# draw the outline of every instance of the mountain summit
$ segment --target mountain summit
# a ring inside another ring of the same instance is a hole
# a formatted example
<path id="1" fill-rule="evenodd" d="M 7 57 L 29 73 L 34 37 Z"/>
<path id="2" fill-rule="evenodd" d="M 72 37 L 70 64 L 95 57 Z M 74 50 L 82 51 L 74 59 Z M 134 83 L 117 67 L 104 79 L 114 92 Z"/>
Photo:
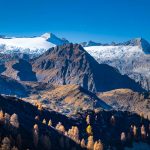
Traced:
<path id="1" fill-rule="evenodd" d="M 150 43 L 146 40 L 145 39 L 140 37 L 141 38 L 135 38 L 125 42 L 118 43 L 112 42 L 111 44 L 107 43 L 104 44 L 92 41 L 91 40 L 87 42 L 83 42 L 80 44 L 84 47 L 97 46 L 137 46 L 143 50 L 146 54 L 149 53 L 150 53 Z"/>
<path id="2" fill-rule="evenodd" d="M 51 33 L 46 33 L 41 36 L 31 37 L 13 37 L 7 38 L 3 36 L 0 36 L 0 54 L 7 54 L 12 55 L 26 54 L 30 56 L 32 58 L 38 56 L 42 54 L 50 48 L 59 45 L 59 46 L 70 42 L 65 39 L 58 38 L 58 37 Z"/>
<path id="3" fill-rule="evenodd" d="M 37 73 L 36 74 L 37 80 L 41 82 L 46 82 L 55 84 L 59 85 L 74 84 L 82 85 L 81 86 L 86 89 L 94 92 L 99 91 L 101 92 L 118 88 L 130 88 L 134 90 L 140 91 L 142 90 L 139 85 L 132 80 L 126 76 L 121 75 L 116 69 L 105 64 L 100 64 L 84 50 L 82 46 L 78 44 L 66 44 L 68 45 L 59 46 L 50 49 L 42 55 L 39 57 L 31 61 L 32 65 L 33 72 Z"/>
<path id="4" fill-rule="evenodd" d="M 57 36 L 52 33 L 46 33 L 41 36 L 41 37 L 47 40 L 47 41 L 59 46 L 59 45 L 68 44 L 69 42 L 69 41 L 63 38 L 62 39 L 57 37 Z"/>
<path id="5" fill-rule="evenodd" d="M 150 45 L 145 39 L 141 38 L 136 38 L 125 42 L 116 44 L 116 43 L 111 44 L 107 45 L 93 46 L 84 47 L 87 52 L 97 60 L 100 64 L 102 63 L 107 64 L 116 68 L 122 73 L 120 74 L 126 74 L 131 78 L 140 83 L 144 89 L 149 90 L 150 90 Z"/>
<path id="6" fill-rule="evenodd" d="M 143 49 L 142 50 L 146 53 L 150 53 L 150 46 L 149 42 L 142 38 L 137 38 L 133 39 L 123 43 L 123 45 L 130 46 L 140 46 L 138 47 Z"/>

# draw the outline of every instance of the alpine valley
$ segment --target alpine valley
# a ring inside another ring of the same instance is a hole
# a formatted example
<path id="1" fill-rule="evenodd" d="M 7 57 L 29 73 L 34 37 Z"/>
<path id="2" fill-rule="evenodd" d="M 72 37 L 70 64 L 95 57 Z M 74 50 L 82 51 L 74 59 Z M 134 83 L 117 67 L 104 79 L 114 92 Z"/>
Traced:
<path id="1" fill-rule="evenodd" d="M 76 150 L 84 149 L 93 150 L 137 150 L 141 147 L 143 148 L 138 150 L 150 150 L 150 44 L 144 38 L 137 38 L 121 43 L 115 43 L 107 44 L 97 43 L 92 41 L 79 43 L 72 43 L 64 38 L 59 38 L 52 33 L 46 33 L 40 36 L 30 37 L 14 37 L 0 36 L 0 115 L 0 150 L 16 150 L 16 149 L 23 150 L 29 149 L 32 150 Z"/>

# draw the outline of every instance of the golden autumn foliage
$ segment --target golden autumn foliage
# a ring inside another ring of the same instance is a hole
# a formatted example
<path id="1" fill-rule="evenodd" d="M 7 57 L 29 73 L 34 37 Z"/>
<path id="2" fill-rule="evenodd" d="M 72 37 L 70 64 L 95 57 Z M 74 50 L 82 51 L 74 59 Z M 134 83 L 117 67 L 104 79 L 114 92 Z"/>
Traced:
<path id="1" fill-rule="evenodd" d="M 10 118 L 10 124 L 15 127 L 18 128 L 19 128 L 19 126 L 18 115 L 14 113 Z"/>
<path id="2" fill-rule="evenodd" d="M 89 136 L 88 138 L 87 149 L 89 150 L 93 150 L 94 146 L 93 136 Z"/>
<path id="3" fill-rule="evenodd" d="M 85 140 L 83 138 L 80 143 L 81 147 L 84 148 L 86 147 Z"/>
<path id="4" fill-rule="evenodd" d="M 37 101 L 35 101 L 34 105 L 39 109 L 37 110 L 41 110 L 39 111 L 43 110 L 43 107 L 41 103 Z"/>
<path id="5" fill-rule="evenodd" d="M 39 139 L 39 132 L 38 125 L 36 123 L 33 127 L 33 140 L 35 147 L 37 147 Z"/>
<path id="6" fill-rule="evenodd" d="M 137 128 L 134 124 L 133 130 L 133 134 L 136 139 L 137 133 Z"/>
<path id="7" fill-rule="evenodd" d="M 52 121 L 50 120 L 49 119 L 48 126 L 52 126 Z"/>
<path id="8" fill-rule="evenodd" d="M 146 138 L 146 134 L 145 127 L 143 124 L 141 127 L 141 136 L 144 140 Z"/>
<path id="9" fill-rule="evenodd" d="M 45 124 L 46 124 L 46 119 L 43 119 L 42 123 Z"/>
<path id="10" fill-rule="evenodd" d="M 103 150 L 104 149 L 103 146 L 102 142 L 99 140 L 95 142 L 94 145 L 94 150 Z"/>
<path id="11" fill-rule="evenodd" d="M 124 131 L 123 133 L 122 131 L 121 136 L 120 138 L 122 142 L 125 142 L 126 140 L 126 136 Z"/>
<path id="12" fill-rule="evenodd" d="M 90 117 L 91 116 L 87 115 L 86 120 L 87 124 L 90 124 Z"/>
<path id="13" fill-rule="evenodd" d="M 4 115 L 2 109 L 0 112 L 0 121 L 4 121 Z"/>
<path id="14" fill-rule="evenodd" d="M 65 132 L 65 128 L 60 121 L 56 126 L 55 128 L 60 132 L 64 134 Z"/>
<path id="15" fill-rule="evenodd" d="M 68 136 L 72 139 L 77 143 L 80 143 L 79 136 L 79 131 L 78 127 L 74 126 L 72 126 L 72 128 L 68 130 Z"/>
<path id="16" fill-rule="evenodd" d="M 88 125 L 86 129 L 86 132 L 90 135 L 94 134 L 92 133 L 92 129 L 91 125 Z"/>

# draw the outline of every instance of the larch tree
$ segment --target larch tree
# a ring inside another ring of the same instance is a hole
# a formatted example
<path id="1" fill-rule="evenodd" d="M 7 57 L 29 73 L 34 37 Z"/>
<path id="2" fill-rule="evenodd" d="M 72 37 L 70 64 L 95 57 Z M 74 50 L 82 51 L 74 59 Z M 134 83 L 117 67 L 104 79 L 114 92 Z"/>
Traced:
<path id="1" fill-rule="evenodd" d="M 64 134 L 65 134 L 65 128 L 60 121 L 56 126 L 56 129 L 60 132 Z"/>
<path id="2" fill-rule="evenodd" d="M 18 150 L 18 148 L 14 146 L 13 146 L 11 150 Z"/>
<path id="3" fill-rule="evenodd" d="M 39 129 L 37 124 L 35 124 L 33 128 L 33 140 L 35 147 L 37 147 L 39 139 Z"/>
<path id="4" fill-rule="evenodd" d="M 99 140 L 95 142 L 94 145 L 94 150 L 103 150 L 104 149 L 103 146 L 102 142 Z"/>
<path id="5" fill-rule="evenodd" d="M 15 127 L 18 128 L 19 128 L 19 126 L 18 115 L 14 113 L 10 118 L 10 124 Z"/>
<path id="6" fill-rule="evenodd" d="M 39 120 L 39 116 L 35 116 L 35 120 Z"/>
<path id="7" fill-rule="evenodd" d="M 49 119 L 48 126 L 52 126 L 52 121 L 50 120 Z"/>
<path id="8" fill-rule="evenodd" d="M 88 138 L 87 147 L 88 150 L 93 150 L 94 146 L 93 136 L 89 136 Z"/>
<path id="9" fill-rule="evenodd" d="M 45 124 L 46 124 L 46 119 L 43 119 L 42 123 Z"/>
<path id="10" fill-rule="evenodd" d="M 10 150 L 11 146 L 11 143 L 9 138 L 7 137 L 6 137 L 2 140 L 2 144 L 0 149 L 3 150 Z"/>
<path id="11" fill-rule="evenodd" d="M 77 143 L 80 143 L 79 136 L 79 130 L 77 126 L 72 126 L 72 128 L 68 130 L 68 136 Z"/>
<path id="12" fill-rule="evenodd" d="M 127 141 L 126 140 L 126 136 L 125 132 L 122 132 L 121 135 L 120 140 L 123 142 Z"/>
<path id="13" fill-rule="evenodd" d="M 91 125 L 88 125 L 86 129 L 86 131 L 88 135 L 92 135 L 93 134 Z"/>
<path id="14" fill-rule="evenodd" d="M 90 115 L 87 115 L 86 120 L 87 124 L 90 124 Z"/>
<path id="15" fill-rule="evenodd" d="M 80 144 L 82 148 L 85 148 L 86 146 L 85 141 L 86 140 L 82 139 Z"/>
<path id="16" fill-rule="evenodd" d="M 142 125 L 141 128 L 141 135 L 142 139 L 145 139 L 146 137 L 146 133 L 144 125 Z"/>
<path id="17" fill-rule="evenodd" d="M 112 114 L 110 121 L 111 125 L 115 126 L 114 125 L 116 124 L 116 120 L 114 116 Z"/>
<path id="18" fill-rule="evenodd" d="M 133 133 L 135 139 L 137 136 L 137 128 L 134 124 L 133 129 Z"/>
<path id="19" fill-rule="evenodd" d="M 3 122 L 4 120 L 4 114 L 2 110 L 0 112 L 0 121 Z"/>

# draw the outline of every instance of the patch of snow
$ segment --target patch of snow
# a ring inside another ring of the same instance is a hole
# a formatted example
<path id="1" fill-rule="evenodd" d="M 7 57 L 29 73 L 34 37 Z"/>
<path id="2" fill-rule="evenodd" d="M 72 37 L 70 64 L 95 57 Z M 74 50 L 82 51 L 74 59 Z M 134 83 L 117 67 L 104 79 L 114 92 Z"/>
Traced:
<path id="1" fill-rule="evenodd" d="M 5 38 L 1 37 L 0 40 L 0 53 L 5 54 L 19 53 L 32 54 L 38 55 L 42 54 L 49 49 L 49 48 L 54 47 L 57 45 L 63 45 L 68 40 L 64 41 L 64 40 L 57 37 L 54 34 L 50 33 L 46 33 L 39 37 L 25 38 L 15 38 L 17 37 L 9 38 Z"/>
<path id="2" fill-rule="evenodd" d="M 89 47 L 84 47 L 85 50 L 95 58 L 100 59 L 101 59 L 101 61 L 116 59 L 128 58 L 128 59 L 136 56 L 137 57 L 141 57 L 139 56 L 144 55 L 143 50 L 137 46 L 91 46 Z"/>

